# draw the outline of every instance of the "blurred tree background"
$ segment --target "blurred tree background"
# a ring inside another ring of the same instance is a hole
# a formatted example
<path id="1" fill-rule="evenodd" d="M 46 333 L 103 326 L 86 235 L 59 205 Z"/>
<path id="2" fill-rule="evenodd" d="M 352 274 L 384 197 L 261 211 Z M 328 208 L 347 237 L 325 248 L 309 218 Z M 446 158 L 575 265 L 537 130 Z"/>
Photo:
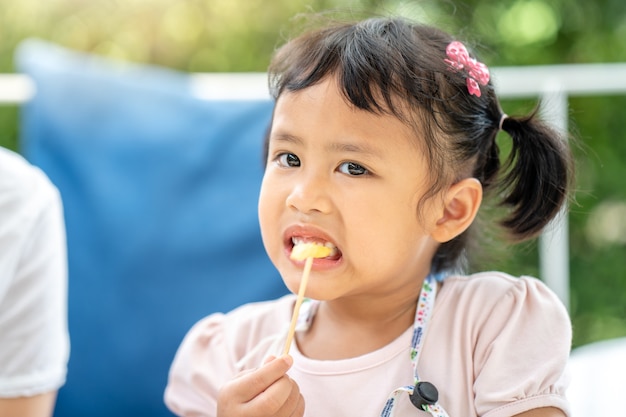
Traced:
<path id="1" fill-rule="evenodd" d="M 393 0 L 47 0 L 0 0 L 0 73 L 14 73 L 13 55 L 16 45 L 25 38 L 38 37 L 75 49 L 125 61 L 162 66 L 186 72 L 230 72 L 265 71 L 272 51 L 299 22 L 291 18 L 298 13 L 338 8 L 359 15 L 363 12 L 398 13 L 440 26 L 476 44 L 483 61 L 492 66 L 514 66 L 554 64 L 626 62 L 626 3 L 622 0 L 458 0 L 401 1 Z M 571 273 L 571 313 L 574 325 L 574 346 L 626 334 L 626 188 L 623 184 L 626 177 L 626 143 L 623 123 L 626 105 L 626 96 L 571 97 L 571 125 L 582 144 L 576 150 L 578 161 L 578 190 L 570 217 Z M 487 265 L 517 274 L 538 275 L 536 242 L 496 252 L 498 260 Z M 0 145 L 19 150 L 18 105 L 0 105 Z M 510 115 L 518 109 L 526 111 L 535 103 L 508 101 L 502 104 Z"/>

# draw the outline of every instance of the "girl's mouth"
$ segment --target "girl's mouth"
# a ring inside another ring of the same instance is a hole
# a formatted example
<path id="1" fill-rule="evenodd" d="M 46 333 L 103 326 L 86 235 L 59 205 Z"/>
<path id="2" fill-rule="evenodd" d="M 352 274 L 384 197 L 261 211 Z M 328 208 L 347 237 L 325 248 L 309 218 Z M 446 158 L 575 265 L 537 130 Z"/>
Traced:
<path id="1" fill-rule="evenodd" d="M 333 243 L 319 239 L 315 238 L 299 236 L 293 236 L 291 239 L 291 246 L 290 250 L 293 250 L 294 246 L 299 244 L 310 243 L 315 243 L 326 247 L 330 249 L 330 254 L 323 258 L 318 258 L 321 259 L 336 260 L 341 257 L 341 253 L 337 247 Z"/>

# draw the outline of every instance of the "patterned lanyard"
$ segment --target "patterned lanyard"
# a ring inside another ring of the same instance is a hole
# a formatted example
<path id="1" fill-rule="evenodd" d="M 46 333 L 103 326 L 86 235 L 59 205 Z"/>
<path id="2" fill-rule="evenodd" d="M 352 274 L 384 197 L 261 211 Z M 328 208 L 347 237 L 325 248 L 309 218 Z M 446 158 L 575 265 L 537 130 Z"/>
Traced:
<path id="1" fill-rule="evenodd" d="M 410 355 L 414 373 L 414 385 L 403 386 L 393 391 L 390 395 L 381 413 L 380 417 L 394 417 L 395 406 L 402 395 L 412 395 L 418 386 L 418 384 L 429 384 L 420 381 L 418 376 L 417 367 L 426 330 L 430 316 L 432 313 L 436 296 L 437 284 L 435 277 L 431 274 L 425 278 L 417 306 L 414 325 L 414 330 L 411 344 Z M 435 390 L 434 401 L 431 403 L 421 402 L 415 405 L 435 417 L 449 417 L 446 412 L 436 401 L 437 394 Z M 415 404 L 412 397 L 411 401 Z"/>
<path id="2" fill-rule="evenodd" d="M 421 381 L 418 376 L 417 368 L 427 324 L 434 307 L 437 287 L 436 277 L 431 274 L 425 278 L 417 306 L 414 325 L 414 330 L 411 344 L 410 355 L 414 373 L 414 385 L 403 386 L 393 391 L 390 395 L 381 413 L 380 417 L 394 417 L 395 406 L 402 395 L 412 395 L 418 384 L 428 384 Z M 308 329 L 311 323 L 319 305 L 318 301 L 309 299 L 305 299 L 301 307 L 296 328 L 297 331 L 303 331 Z M 430 403 L 422 402 L 415 406 L 429 413 L 434 417 L 448 417 L 446 411 L 437 403 L 436 399 Z"/>

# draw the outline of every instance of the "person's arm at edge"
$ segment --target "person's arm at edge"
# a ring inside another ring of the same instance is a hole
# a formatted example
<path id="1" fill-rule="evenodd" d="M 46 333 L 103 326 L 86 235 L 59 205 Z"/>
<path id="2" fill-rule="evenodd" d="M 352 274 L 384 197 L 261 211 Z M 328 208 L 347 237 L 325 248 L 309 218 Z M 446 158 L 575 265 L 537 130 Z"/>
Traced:
<path id="1" fill-rule="evenodd" d="M 57 391 L 53 391 L 29 397 L 4 398 L 0 398 L 0 417 L 51 417 L 53 412 Z"/>

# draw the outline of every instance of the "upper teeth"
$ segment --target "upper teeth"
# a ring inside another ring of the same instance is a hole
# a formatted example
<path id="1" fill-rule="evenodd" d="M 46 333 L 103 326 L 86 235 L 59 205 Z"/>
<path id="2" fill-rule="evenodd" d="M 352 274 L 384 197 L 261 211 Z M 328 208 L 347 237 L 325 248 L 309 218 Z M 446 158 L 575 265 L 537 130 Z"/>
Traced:
<path id="1" fill-rule="evenodd" d="M 301 237 L 292 237 L 292 243 L 295 245 L 302 244 L 310 242 L 310 240 L 307 240 Z M 335 245 L 330 242 L 327 241 L 323 243 L 319 241 L 316 241 L 315 243 L 329 248 L 333 250 L 333 251 L 337 249 Z"/>

